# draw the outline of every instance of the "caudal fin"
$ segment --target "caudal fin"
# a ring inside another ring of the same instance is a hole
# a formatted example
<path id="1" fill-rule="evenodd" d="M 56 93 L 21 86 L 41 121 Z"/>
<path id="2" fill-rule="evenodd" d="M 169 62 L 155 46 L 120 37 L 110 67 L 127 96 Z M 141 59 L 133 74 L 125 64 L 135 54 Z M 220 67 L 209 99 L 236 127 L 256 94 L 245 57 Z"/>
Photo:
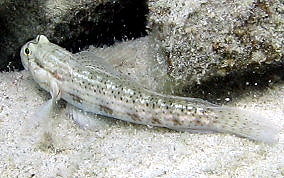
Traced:
<path id="1" fill-rule="evenodd" d="M 214 130 L 218 131 L 223 132 L 231 133 L 239 136 L 246 137 L 250 139 L 267 143 L 274 143 L 278 142 L 278 135 L 280 131 L 280 127 L 267 118 L 256 113 L 247 111 L 241 109 L 230 107 L 215 107 L 210 109 L 217 115 L 216 120 L 214 123 Z"/>

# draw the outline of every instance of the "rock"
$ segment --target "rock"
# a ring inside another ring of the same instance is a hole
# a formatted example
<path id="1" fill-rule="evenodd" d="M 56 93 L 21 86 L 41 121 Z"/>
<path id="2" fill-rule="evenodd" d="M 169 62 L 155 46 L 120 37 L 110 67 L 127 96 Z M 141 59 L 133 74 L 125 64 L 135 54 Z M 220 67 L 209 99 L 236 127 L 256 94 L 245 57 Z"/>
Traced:
<path id="1" fill-rule="evenodd" d="M 148 52 L 152 58 L 145 57 L 144 61 L 147 65 L 149 61 L 154 61 L 160 66 L 166 63 L 169 81 L 161 69 L 162 77 L 154 80 L 152 75 L 147 82 L 158 81 L 155 85 L 165 93 L 176 94 L 184 94 L 199 97 L 207 98 L 204 93 L 213 93 L 217 85 L 222 87 L 229 82 L 234 81 L 241 83 L 260 83 L 254 79 L 263 79 L 262 76 L 253 77 L 249 80 L 245 79 L 253 73 L 264 73 L 275 68 L 282 72 L 284 31 L 283 18 L 284 6 L 283 1 L 277 0 L 241 0 L 237 1 L 221 0 L 202 0 L 198 1 L 194 0 L 149 0 L 149 2 L 138 0 L 127 1 L 113 0 L 78 0 L 74 1 L 60 0 L 38 0 L 31 2 L 20 0 L 0 0 L 0 70 L 12 68 L 20 68 L 19 48 L 27 41 L 33 38 L 38 34 L 44 34 L 54 43 L 58 44 L 70 51 L 75 52 L 84 50 L 87 46 L 92 45 L 96 47 L 111 46 L 117 41 L 130 40 L 146 35 L 146 17 L 148 20 L 149 38 Z M 220 78 L 227 78 L 224 83 L 220 83 Z M 212 90 L 206 91 L 201 90 L 202 86 Z M 118 47 L 115 52 L 123 54 Z M 202 95 L 191 95 L 199 91 Z M 154 65 L 148 66 L 152 71 Z M 231 88 L 236 88 L 234 83 Z M 147 68 L 146 64 L 142 67 Z M 163 78 L 163 82 L 159 83 Z"/>
<path id="2" fill-rule="evenodd" d="M 199 1 L 169 0 L 149 0 L 149 27 L 152 31 L 151 36 L 153 42 L 159 58 L 165 60 L 168 64 L 168 72 L 175 82 L 176 88 L 187 88 L 192 85 L 206 82 L 218 77 L 224 77 L 233 73 L 241 73 L 244 71 L 263 71 L 260 69 L 284 62 L 284 4 L 282 0 L 241 0 L 237 1 L 221 0 L 203 0 Z"/>
<path id="3" fill-rule="evenodd" d="M 44 34 L 52 41 L 74 52 L 76 52 L 90 44 L 98 46 L 107 45 L 112 45 L 115 41 L 129 38 L 134 38 L 146 35 L 145 28 L 147 10 L 145 1 L 135 0 L 124 1 L 114 0 L 76 0 L 72 1 L 62 0 L 37 0 L 33 1 L 19 0 L 0 0 L 0 70 L 5 70 L 13 68 L 21 68 L 19 53 L 21 46 L 26 42 L 39 34 Z"/>

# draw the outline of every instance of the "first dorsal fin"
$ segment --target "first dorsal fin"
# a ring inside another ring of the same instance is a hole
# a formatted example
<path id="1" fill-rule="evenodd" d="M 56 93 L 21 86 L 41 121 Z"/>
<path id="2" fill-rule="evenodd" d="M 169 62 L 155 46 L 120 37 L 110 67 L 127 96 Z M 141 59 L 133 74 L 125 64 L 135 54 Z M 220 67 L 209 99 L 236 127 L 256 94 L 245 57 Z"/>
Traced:
<path id="1" fill-rule="evenodd" d="M 49 42 L 48 38 L 44 35 L 38 35 L 36 39 L 37 39 L 38 43 L 43 43 L 41 44 L 45 43 L 49 43 Z"/>
<path id="2" fill-rule="evenodd" d="M 83 52 L 76 53 L 74 56 L 79 64 L 82 66 L 97 69 L 103 70 L 104 71 L 115 76 L 119 77 L 124 76 L 122 73 L 116 70 L 115 69 L 110 63 L 103 58 L 96 56 L 94 52 L 86 51 L 81 51 Z"/>

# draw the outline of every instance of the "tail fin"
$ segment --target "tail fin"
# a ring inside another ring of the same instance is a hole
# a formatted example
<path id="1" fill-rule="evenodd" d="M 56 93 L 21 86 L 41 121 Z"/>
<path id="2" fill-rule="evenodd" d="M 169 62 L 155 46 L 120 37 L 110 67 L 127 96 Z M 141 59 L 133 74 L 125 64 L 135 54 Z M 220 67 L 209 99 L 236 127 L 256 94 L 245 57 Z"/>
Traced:
<path id="1" fill-rule="evenodd" d="M 275 124 L 270 120 L 256 113 L 247 111 L 241 109 L 230 107 L 213 107 L 209 109 L 213 110 L 213 112 L 217 114 L 216 121 L 214 125 L 214 130 L 221 132 L 225 132 L 234 134 L 239 136 L 246 137 L 250 139 L 263 142 L 272 144 L 278 142 L 278 135 L 280 131 L 280 127 Z"/>

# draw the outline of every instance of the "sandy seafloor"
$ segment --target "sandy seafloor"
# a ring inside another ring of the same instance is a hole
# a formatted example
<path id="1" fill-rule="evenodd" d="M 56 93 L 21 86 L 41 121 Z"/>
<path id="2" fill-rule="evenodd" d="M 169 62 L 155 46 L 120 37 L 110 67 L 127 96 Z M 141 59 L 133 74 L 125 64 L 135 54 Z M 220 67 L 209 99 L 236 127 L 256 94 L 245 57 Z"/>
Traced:
<path id="1" fill-rule="evenodd" d="M 0 73 L 0 173 L 1 177 L 121 177 L 224 177 L 284 177 L 284 135 L 282 130 L 280 134 L 280 140 L 278 144 L 272 145 L 258 143 L 231 135 L 218 133 L 208 134 L 181 132 L 160 128 L 151 128 L 110 119 L 100 121 L 100 126 L 94 130 L 84 130 L 67 117 L 63 101 L 59 106 L 52 121 L 52 129 L 48 130 L 50 134 L 42 135 L 44 128 L 33 128 L 30 119 L 39 107 L 50 98 L 48 93 L 39 89 L 27 71 L 20 72 Z M 284 102 L 284 83 L 275 85 L 270 89 L 263 91 L 256 91 L 232 104 L 236 106 L 261 113 L 283 126 Z"/>

